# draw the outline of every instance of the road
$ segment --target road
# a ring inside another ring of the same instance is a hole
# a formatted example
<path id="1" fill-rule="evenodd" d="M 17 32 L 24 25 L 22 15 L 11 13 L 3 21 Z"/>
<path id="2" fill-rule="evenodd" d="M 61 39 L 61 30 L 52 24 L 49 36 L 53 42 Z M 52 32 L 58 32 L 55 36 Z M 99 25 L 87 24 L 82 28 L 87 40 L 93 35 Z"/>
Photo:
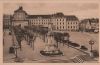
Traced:
<path id="1" fill-rule="evenodd" d="M 82 55 L 83 53 L 75 49 L 69 47 L 69 49 L 66 45 L 62 46 L 64 45 L 62 44 L 59 45 L 60 50 L 65 54 L 62 56 L 56 56 L 54 57 L 44 56 L 40 54 L 40 50 L 44 49 L 45 47 L 46 42 L 45 44 L 42 39 L 40 37 L 36 37 L 36 39 L 34 43 L 34 51 L 33 48 L 29 45 L 27 45 L 27 41 L 24 40 L 20 43 L 22 43 L 22 48 L 21 52 L 19 48 L 18 51 L 18 57 L 21 57 L 19 58 L 24 59 L 25 64 L 27 62 L 28 63 L 33 62 L 31 63 L 36 62 L 36 63 L 39 62 L 50 62 L 50 60 L 55 59 L 63 60 L 67 60 L 71 58 L 72 57 L 76 56 L 77 55 Z M 70 40 L 73 40 L 71 41 L 76 42 L 80 44 L 80 45 L 84 44 L 85 46 L 89 48 L 89 46 L 88 42 L 91 38 L 92 37 L 88 36 L 85 34 L 78 32 L 70 32 Z M 11 36 L 6 33 L 4 37 L 5 41 L 4 50 L 3 49 L 4 53 L 3 51 L 4 55 L 4 62 L 13 62 L 15 61 L 11 58 L 15 57 L 14 54 L 9 54 L 9 48 L 12 44 L 12 36 Z M 63 62 L 62 60 L 61 62 Z"/>

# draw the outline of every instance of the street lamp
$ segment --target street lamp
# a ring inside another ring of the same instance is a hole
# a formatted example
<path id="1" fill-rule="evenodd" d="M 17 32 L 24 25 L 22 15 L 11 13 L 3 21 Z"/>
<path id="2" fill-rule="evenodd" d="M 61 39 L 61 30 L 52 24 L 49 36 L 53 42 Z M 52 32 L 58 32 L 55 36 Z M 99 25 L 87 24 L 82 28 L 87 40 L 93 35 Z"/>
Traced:
<path id="1" fill-rule="evenodd" d="M 20 47 L 16 44 L 18 43 L 14 44 L 14 46 L 13 46 L 15 50 L 15 58 L 18 58 L 17 51 L 17 49 Z"/>
<path id="2" fill-rule="evenodd" d="M 19 47 L 17 43 L 15 45 L 14 43 L 15 55 L 14 61 L 17 62 L 24 62 L 22 61 L 24 60 L 19 57 L 18 56 L 17 50 Z"/>
<path id="3" fill-rule="evenodd" d="M 90 50 L 92 53 L 92 46 L 94 45 L 94 41 L 92 40 L 90 40 L 89 43 L 91 46 L 91 50 Z"/>

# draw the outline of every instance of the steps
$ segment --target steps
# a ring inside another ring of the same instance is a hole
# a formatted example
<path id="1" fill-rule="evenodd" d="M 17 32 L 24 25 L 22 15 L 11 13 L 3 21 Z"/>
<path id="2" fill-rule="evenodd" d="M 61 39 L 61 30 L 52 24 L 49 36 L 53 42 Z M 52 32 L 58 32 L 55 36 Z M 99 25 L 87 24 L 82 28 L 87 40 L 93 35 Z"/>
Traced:
<path id="1" fill-rule="evenodd" d="M 84 63 L 82 62 L 93 60 L 89 55 L 78 55 L 80 56 L 76 56 L 70 59 L 73 63 Z"/>

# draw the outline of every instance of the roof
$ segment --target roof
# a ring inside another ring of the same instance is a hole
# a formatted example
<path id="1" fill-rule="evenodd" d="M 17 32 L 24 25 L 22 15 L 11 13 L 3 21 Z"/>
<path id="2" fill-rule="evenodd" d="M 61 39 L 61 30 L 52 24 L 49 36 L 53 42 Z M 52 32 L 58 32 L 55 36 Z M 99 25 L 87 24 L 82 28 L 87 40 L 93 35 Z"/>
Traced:
<path id="1" fill-rule="evenodd" d="M 99 23 L 99 19 L 98 18 L 94 19 L 96 18 L 93 18 L 89 21 L 92 23 Z"/>
<path id="2" fill-rule="evenodd" d="M 85 19 L 80 22 L 86 24 L 88 21 L 91 25 L 91 23 L 99 23 L 99 19 L 93 19 L 95 18 L 90 19 Z"/>
<path id="3" fill-rule="evenodd" d="M 54 17 L 64 17 L 64 14 L 62 12 L 58 12 L 58 13 L 51 15 Z"/>
<path id="4" fill-rule="evenodd" d="M 27 19 L 28 17 L 29 19 L 34 18 L 40 18 L 38 17 L 43 18 L 51 18 L 51 15 L 28 15 Z"/>
<path id="5" fill-rule="evenodd" d="M 27 14 L 26 11 L 24 11 L 22 6 L 20 6 L 17 10 L 13 11 L 16 13 L 17 12 L 25 12 L 23 13 Z"/>
<path id="6" fill-rule="evenodd" d="M 68 16 L 65 15 L 61 12 L 57 12 L 56 14 L 44 15 L 29 15 L 26 17 L 30 19 L 37 18 L 45 18 L 49 19 L 53 17 L 56 18 L 62 17 L 61 18 L 63 17 L 67 19 L 65 20 L 78 20 L 78 18 L 74 15 L 66 15 Z M 23 12 L 27 15 L 26 11 L 24 11 L 22 6 L 20 6 L 17 10 L 13 11 L 16 13 L 17 12 Z"/>
<path id="7" fill-rule="evenodd" d="M 66 18 L 66 20 L 78 20 L 78 18 L 74 15 L 69 15 L 65 16 Z"/>
<path id="8" fill-rule="evenodd" d="M 52 16 L 54 15 L 28 15 L 27 19 L 28 17 L 29 19 L 36 18 L 40 18 L 38 17 L 42 18 L 46 18 L 50 19 L 52 17 L 58 17 L 56 18 L 61 17 L 65 17 L 67 21 L 68 20 L 78 20 L 78 18 L 76 16 L 72 15 L 65 16 L 63 15 L 57 15 L 59 14 Z"/>
<path id="9" fill-rule="evenodd" d="M 63 13 L 57 13 L 55 14 L 51 15 L 53 14 L 49 15 L 28 15 L 28 18 L 38 18 L 38 17 L 42 18 L 46 18 L 57 17 L 62 17 L 63 16 L 64 17 Z"/>
<path id="10" fill-rule="evenodd" d="M 89 19 L 85 19 L 80 21 L 82 22 L 80 23 L 85 23 L 86 25 L 87 21 L 89 21 Z"/>

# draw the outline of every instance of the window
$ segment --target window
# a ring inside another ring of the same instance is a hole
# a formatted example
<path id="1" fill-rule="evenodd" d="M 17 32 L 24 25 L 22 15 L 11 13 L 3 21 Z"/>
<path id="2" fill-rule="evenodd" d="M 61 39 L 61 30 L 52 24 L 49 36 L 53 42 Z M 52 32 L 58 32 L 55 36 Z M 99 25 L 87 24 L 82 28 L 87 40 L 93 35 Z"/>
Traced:
<path id="1" fill-rule="evenodd" d="M 71 23 L 72 25 L 72 22 Z"/>
<path id="2" fill-rule="evenodd" d="M 58 30 L 58 25 L 57 28 Z"/>
<path id="3" fill-rule="evenodd" d="M 68 28 L 70 28 L 69 25 Z"/>
<path id="4" fill-rule="evenodd" d="M 61 25 L 60 28 L 61 30 Z"/>
<path id="5" fill-rule="evenodd" d="M 61 22 L 61 19 L 60 20 Z"/>
<path id="6" fill-rule="evenodd" d="M 64 25 L 63 28 L 64 30 Z"/>
<path id="7" fill-rule="evenodd" d="M 61 21 L 60 24 L 61 26 Z"/>
<path id="8" fill-rule="evenodd" d="M 57 20 L 58 22 L 58 19 Z"/>
<path id="9" fill-rule="evenodd" d="M 47 22 L 46 23 L 47 25 Z"/>
<path id="10" fill-rule="evenodd" d="M 57 24 L 58 26 L 58 21 Z"/>
<path id="11" fill-rule="evenodd" d="M 72 29 L 72 26 L 71 27 Z"/>
<path id="12" fill-rule="evenodd" d="M 63 24 L 64 26 L 64 21 Z"/>

